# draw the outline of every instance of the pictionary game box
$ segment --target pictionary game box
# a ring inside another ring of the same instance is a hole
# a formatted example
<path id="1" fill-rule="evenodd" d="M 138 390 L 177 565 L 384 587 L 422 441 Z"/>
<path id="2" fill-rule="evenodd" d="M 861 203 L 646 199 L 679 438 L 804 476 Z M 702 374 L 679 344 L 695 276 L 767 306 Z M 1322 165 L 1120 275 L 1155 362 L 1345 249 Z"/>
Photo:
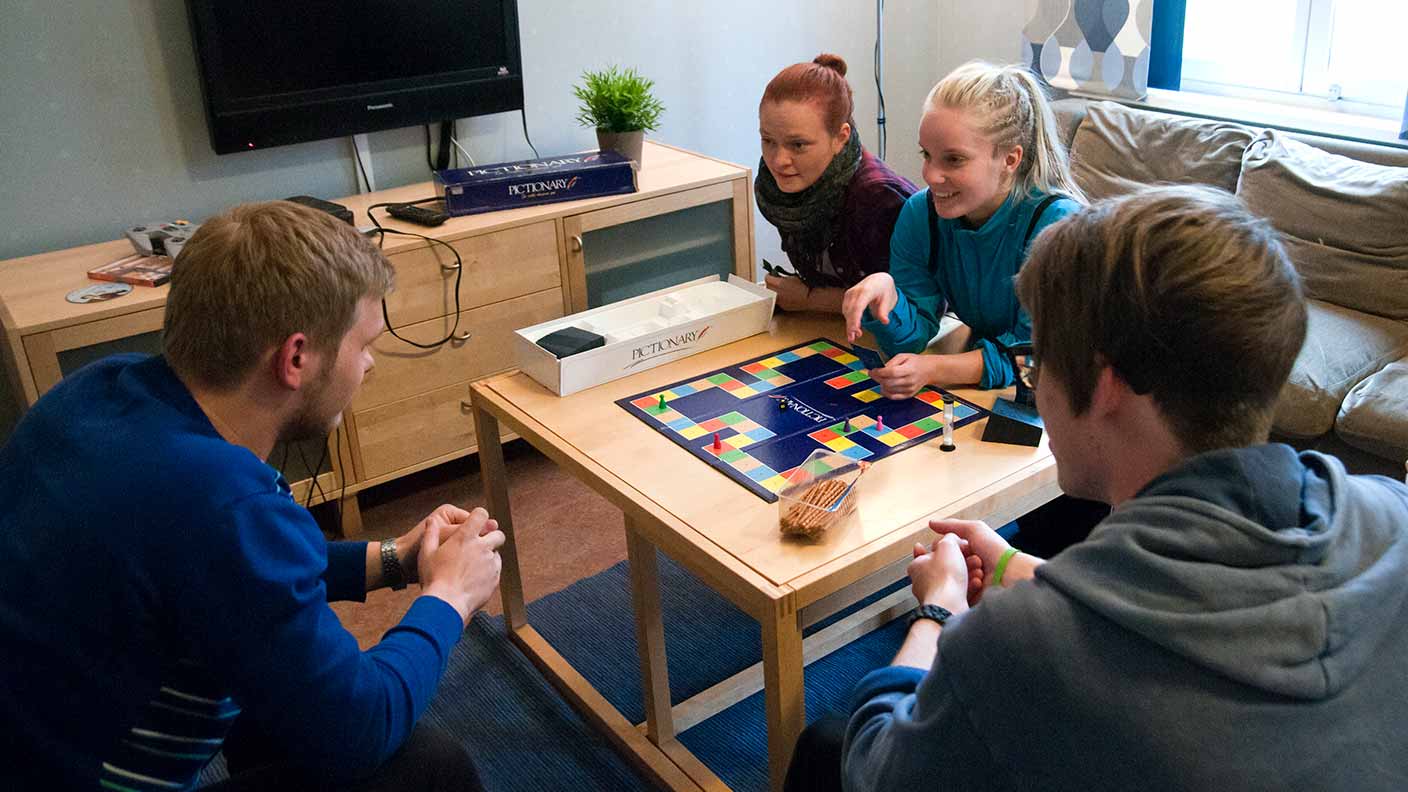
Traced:
<path id="1" fill-rule="evenodd" d="M 434 176 L 436 191 L 444 200 L 447 212 L 452 215 L 463 215 L 600 196 L 637 192 L 636 174 L 631 160 L 614 151 L 598 151 L 455 169 L 438 170 Z"/>

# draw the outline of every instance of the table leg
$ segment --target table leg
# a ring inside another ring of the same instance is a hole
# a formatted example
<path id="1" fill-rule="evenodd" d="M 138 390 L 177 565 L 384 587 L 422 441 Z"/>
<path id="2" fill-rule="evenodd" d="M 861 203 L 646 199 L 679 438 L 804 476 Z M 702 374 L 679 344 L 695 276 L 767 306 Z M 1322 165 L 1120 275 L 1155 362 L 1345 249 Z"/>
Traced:
<path id="1" fill-rule="evenodd" d="M 626 520 L 626 536 L 645 711 L 648 739 L 657 745 L 674 738 L 674 731 L 660 596 L 658 561 L 654 545 L 639 535 L 628 514 Z"/>
<path id="2" fill-rule="evenodd" d="M 472 410 L 478 445 L 478 453 L 488 512 L 505 534 L 506 540 L 499 552 L 502 560 L 500 595 L 507 628 L 511 631 L 527 624 L 527 615 L 510 507 L 507 477 L 498 422 L 493 415 L 475 405 Z"/>
<path id="3" fill-rule="evenodd" d="M 772 617 L 761 621 L 770 780 L 772 790 L 781 790 L 796 742 L 805 724 L 804 671 L 800 614 L 794 610 L 785 610 L 788 600 L 777 600 Z"/>

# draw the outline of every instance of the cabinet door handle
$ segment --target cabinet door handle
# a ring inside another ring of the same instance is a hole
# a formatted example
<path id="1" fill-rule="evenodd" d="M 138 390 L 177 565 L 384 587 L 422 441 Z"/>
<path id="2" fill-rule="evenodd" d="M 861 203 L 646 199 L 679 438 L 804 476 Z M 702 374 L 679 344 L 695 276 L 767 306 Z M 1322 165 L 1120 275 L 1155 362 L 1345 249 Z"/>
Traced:
<path id="1" fill-rule="evenodd" d="M 462 411 L 471 411 L 473 406 L 471 399 L 461 399 L 460 404 Z"/>
<path id="2" fill-rule="evenodd" d="M 453 334 L 451 340 L 457 344 L 462 344 L 471 338 L 471 332 L 466 330 Z"/>
<path id="3" fill-rule="evenodd" d="M 573 235 L 571 238 L 573 252 L 582 252 L 583 248 L 583 240 L 581 235 Z"/>
<path id="4" fill-rule="evenodd" d="M 454 272 L 462 268 L 460 263 L 446 263 L 442 262 L 441 265 L 442 272 Z"/>

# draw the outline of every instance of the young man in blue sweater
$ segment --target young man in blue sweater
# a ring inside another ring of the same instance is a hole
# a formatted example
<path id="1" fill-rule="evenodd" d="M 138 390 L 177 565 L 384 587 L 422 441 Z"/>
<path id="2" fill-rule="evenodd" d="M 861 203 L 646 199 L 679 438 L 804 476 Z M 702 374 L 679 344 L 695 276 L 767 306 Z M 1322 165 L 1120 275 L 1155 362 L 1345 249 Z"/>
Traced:
<path id="1" fill-rule="evenodd" d="M 378 248 L 341 221 L 293 203 L 242 205 L 206 223 L 185 247 L 173 271 L 160 357 L 116 356 L 90 365 L 63 380 L 30 410 L 0 454 L 0 610 L 0 773 L 9 788 L 152 790 L 190 789 L 200 770 L 235 731 L 226 753 L 232 774 L 223 789 L 475 789 L 479 780 L 462 744 L 417 725 L 467 620 L 497 586 L 503 535 L 484 511 L 442 506 L 405 535 L 388 542 L 326 542 L 310 514 L 293 500 L 282 476 L 264 461 L 279 442 L 327 436 L 373 364 L 369 349 L 382 330 L 381 298 L 392 288 L 393 270 Z M 423 593 L 378 644 L 363 653 L 327 604 L 333 600 L 362 600 L 369 590 L 419 581 Z"/>
<path id="2" fill-rule="evenodd" d="M 983 523 L 942 520 L 930 524 L 943 538 L 916 548 L 910 574 L 921 608 L 894 663 L 861 679 L 845 731 L 844 759 L 828 781 L 851 790 L 945 789 L 1160 790 L 1253 789 L 1400 790 L 1408 783 L 1408 486 L 1385 477 L 1348 475 L 1337 459 L 1266 442 L 1277 400 L 1304 339 L 1306 311 L 1299 281 L 1273 229 L 1224 192 L 1188 187 L 1155 189 L 1096 205 L 1043 233 L 1018 280 L 1018 294 L 1033 319 L 1038 399 L 1063 491 L 1111 503 L 1114 509 L 1086 541 L 1047 561 L 1017 552 Z M 793 768 L 817 767 L 817 730 L 804 737 Z"/>

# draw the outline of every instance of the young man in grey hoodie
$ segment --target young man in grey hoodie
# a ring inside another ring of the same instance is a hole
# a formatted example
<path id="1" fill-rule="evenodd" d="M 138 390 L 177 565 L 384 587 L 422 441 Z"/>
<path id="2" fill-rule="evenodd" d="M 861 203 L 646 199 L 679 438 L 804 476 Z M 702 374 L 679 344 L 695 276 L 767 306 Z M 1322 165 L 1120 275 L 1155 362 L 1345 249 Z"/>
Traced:
<path id="1" fill-rule="evenodd" d="M 1084 541 L 1047 562 L 1015 551 L 984 523 L 934 520 L 940 541 L 916 548 L 910 575 L 918 601 L 945 609 L 915 620 L 895 662 L 860 681 L 845 734 L 842 774 L 846 790 L 1408 789 L 1408 487 L 1387 478 L 1348 475 L 1337 459 L 1266 442 L 1277 398 L 1305 337 L 1306 310 L 1298 279 L 1274 231 L 1229 195 L 1200 188 L 1160 188 L 1097 205 L 1043 232 L 1017 282 L 1018 294 L 1033 319 L 1038 401 L 1065 493 L 1109 502 L 1115 509 Z M 805 737 L 793 766 L 817 761 Z"/>

